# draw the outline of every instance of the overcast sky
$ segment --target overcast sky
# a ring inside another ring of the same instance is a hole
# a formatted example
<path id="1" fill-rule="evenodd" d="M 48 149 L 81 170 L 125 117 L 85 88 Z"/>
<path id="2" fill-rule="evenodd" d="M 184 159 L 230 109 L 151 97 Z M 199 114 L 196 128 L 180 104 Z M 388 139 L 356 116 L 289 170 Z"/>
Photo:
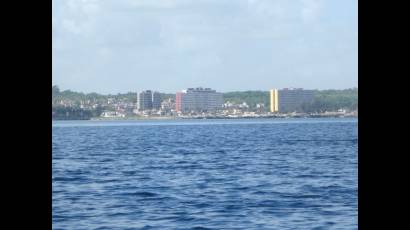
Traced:
<path id="1" fill-rule="evenodd" d="M 57 84 L 62 90 L 69 89 L 83 92 L 116 93 L 150 89 L 165 92 L 173 92 L 190 87 L 210 87 L 222 92 L 245 90 L 268 90 L 272 88 L 298 87 L 310 89 L 337 89 L 357 87 L 358 75 L 358 13 L 357 0 L 53 0 L 52 17 L 53 67 L 52 71 L 53 85 Z"/>

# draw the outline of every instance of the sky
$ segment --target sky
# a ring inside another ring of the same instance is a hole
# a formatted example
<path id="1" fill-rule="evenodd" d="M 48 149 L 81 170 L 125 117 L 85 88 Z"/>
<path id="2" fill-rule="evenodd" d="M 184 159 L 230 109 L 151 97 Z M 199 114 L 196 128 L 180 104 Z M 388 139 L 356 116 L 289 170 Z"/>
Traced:
<path id="1" fill-rule="evenodd" d="M 115 93 L 137 92 L 147 89 L 163 92 L 171 93 L 192 87 L 209 87 L 221 92 L 252 90 L 267 90 L 274 88 L 339 89 L 358 87 L 358 0 L 52 0 L 52 84 L 59 86 L 62 91 L 68 89 L 81 92 Z"/>

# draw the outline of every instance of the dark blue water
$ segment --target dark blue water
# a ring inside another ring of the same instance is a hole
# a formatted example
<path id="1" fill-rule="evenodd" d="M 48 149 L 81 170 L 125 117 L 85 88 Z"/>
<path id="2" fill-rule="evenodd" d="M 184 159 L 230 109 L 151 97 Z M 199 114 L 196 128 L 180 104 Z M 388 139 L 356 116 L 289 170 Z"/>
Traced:
<path id="1" fill-rule="evenodd" d="M 276 120 L 227 120 L 104 122 L 90 121 L 53 122 L 52 150 L 53 154 L 52 167 L 52 219 L 53 229 L 357 229 L 357 119 L 280 119 Z"/>

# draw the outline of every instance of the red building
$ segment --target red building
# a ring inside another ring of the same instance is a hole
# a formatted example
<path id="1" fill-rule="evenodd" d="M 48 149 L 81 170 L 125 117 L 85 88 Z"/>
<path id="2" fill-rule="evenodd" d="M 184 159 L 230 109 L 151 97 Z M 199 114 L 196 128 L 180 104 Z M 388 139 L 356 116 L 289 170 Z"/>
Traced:
<path id="1" fill-rule="evenodd" d="M 179 111 L 177 112 L 181 111 L 182 97 L 182 92 L 177 92 L 176 95 L 176 101 L 175 105 L 176 111 Z"/>

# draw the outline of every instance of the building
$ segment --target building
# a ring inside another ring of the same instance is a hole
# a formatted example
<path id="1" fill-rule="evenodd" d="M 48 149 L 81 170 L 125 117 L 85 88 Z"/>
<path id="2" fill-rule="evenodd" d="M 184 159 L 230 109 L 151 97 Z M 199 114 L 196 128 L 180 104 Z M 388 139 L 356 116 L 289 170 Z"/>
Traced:
<path id="1" fill-rule="evenodd" d="M 178 113 L 178 111 L 182 111 L 182 104 L 183 92 L 178 92 L 176 93 L 175 102 L 175 109 Z"/>
<path id="2" fill-rule="evenodd" d="M 156 92 L 153 92 L 152 97 L 152 108 L 156 110 L 159 110 L 161 107 L 161 98 L 160 93 Z"/>
<path id="3" fill-rule="evenodd" d="M 273 112 L 287 113 L 292 112 L 301 112 L 304 104 L 312 102 L 314 97 L 314 90 L 305 90 L 301 88 L 291 89 L 286 88 L 281 90 L 274 89 L 270 90 L 270 111 Z"/>
<path id="4" fill-rule="evenodd" d="M 147 110 L 153 110 L 151 109 L 159 110 L 161 107 L 161 97 L 159 92 L 153 92 L 150 90 L 145 90 L 147 91 L 142 91 L 142 92 L 138 94 L 138 110 L 142 111 Z"/>
<path id="5" fill-rule="evenodd" d="M 169 98 L 161 102 L 161 109 L 165 111 L 170 111 L 175 109 L 175 103 L 173 99 Z"/>
<path id="6" fill-rule="evenodd" d="M 217 92 L 208 88 L 203 88 L 189 88 L 180 92 L 176 92 L 176 111 L 181 112 L 210 112 L 218 110 L 222 108 L 223 102 L 223 98 L 222 93 Z"/>
<path id="7" fill-rule="evenodd" d="M 145 110 L 151 110 L 153 107 L 153 103 L 152 98 L 153 100 L 153 95 L 151 90 L 145 90 L 147 91 L 143 91 L 138 94 L 138 110 L 142 111 Z"/>
<path id="8" fill-rule="evenodd" d="M 115 111 L 105 111 L 99 116 L 106 118 L 121 118 L 125 117 L 125 114 L 121 112 Z"/>
<path id="9" fill-rule="evenodd" d="M 273 89 L 271 90 L 270 91 L 270 111 L 273 112 L 277 112 L 279 111 L 278 98 L 278 91 L 277 89 Z"/>

